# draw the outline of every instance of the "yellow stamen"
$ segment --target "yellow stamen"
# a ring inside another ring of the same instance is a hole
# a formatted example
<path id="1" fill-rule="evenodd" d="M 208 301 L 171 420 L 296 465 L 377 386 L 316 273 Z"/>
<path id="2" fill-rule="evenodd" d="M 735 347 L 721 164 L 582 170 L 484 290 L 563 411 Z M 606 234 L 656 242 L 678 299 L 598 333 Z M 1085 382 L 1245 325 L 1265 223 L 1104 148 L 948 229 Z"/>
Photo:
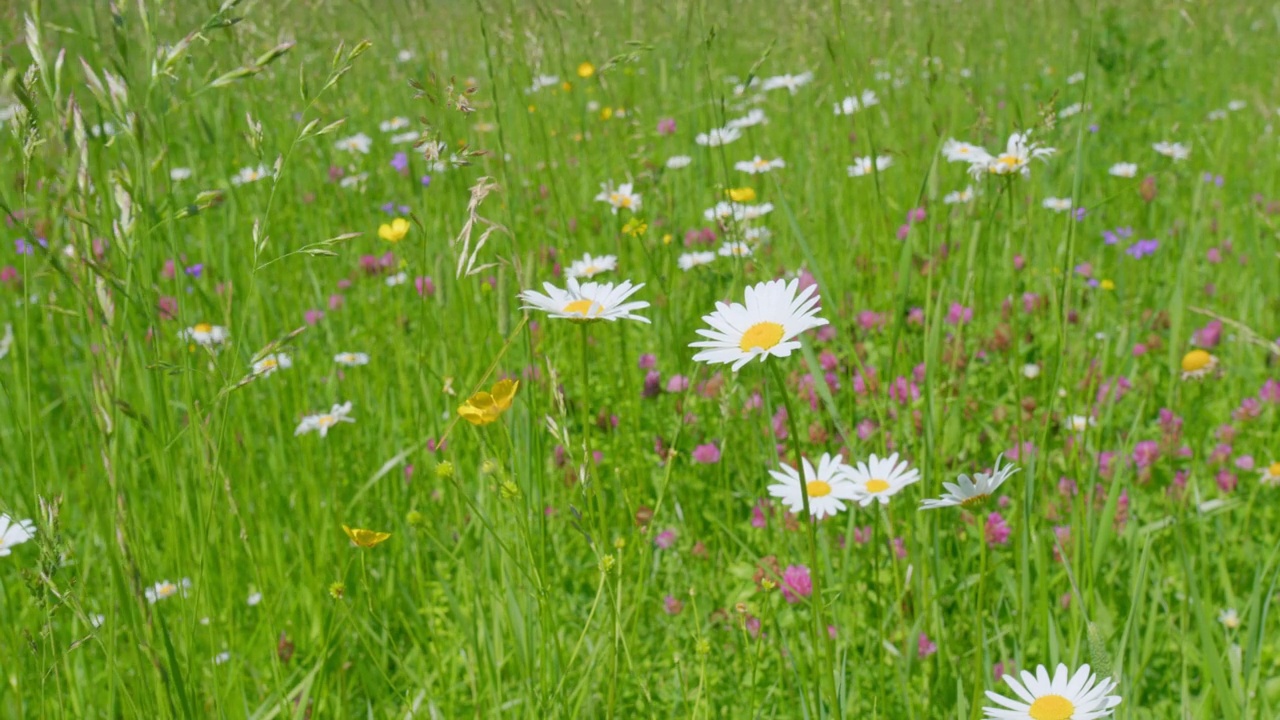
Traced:
<path id="1" fill-rule="evenodd" d="M 193 327 L 193 331 L 197 333 L 208 333 L 212 332 L 213 326 L 208 323 L 198 323 Z"/>
<path id="2" fill-rule="evenodd" d="M 754 349 L 769 350 L 778 345 L 784 334 L 784 327 L 780 324 L 774 322 L 767 321 L 753 324 L 743 335 L 739 347 L 744 352 L 750 352 Z"/>
<path id="3" fill-rule="evenodd" d="M 967 508 L 982 504 L 988 500 L 990 496 L 989 494 L 979 494 L 961 501 L 961 506 Z"/>
<path id="4" fill-rule="evenodd" d="M 865 488 L 868 492 L 875 493 L 880 493 L 889 489 L 890 485 L 887 481 L 880 479 L 871 479 L 865 484 Z"/>
<path id="5" fill-rule="evenodd" d="M 567 314 L 575 314 L 580 315 L 585 318 L 590 317 L 593 313 L 598 314 L 603 311 L 603 307 L 589 299 L 579 299 L 566 304 L 562 311 Z"/>
<path id="6" fill-rule="evenodd" d="M 808 494 L 810 498 L 823 497 L 829 495 L 832 491 L 830 484 L 825 481 L 819 480 L 809 481 L 806 485 Z"/>
<path id="7" fill-rule="evenodd" d="M 1213 360 L 1213 356 L 1205 350 L 1196 349 L 1187 353 L 1183 358 L 1181 362 L 1181 367 L 1184 372 L 1194 372 L 1202 370 L 1208 366 Z"/>
<path id="8" fill-rule="evenodd" d="M 1070 720 L 1075 712 L 1075 707 L 1071 701 L 1059 695 L 1046 695 L 1036 699 L 1027 712 L 1033 720 Z"/>

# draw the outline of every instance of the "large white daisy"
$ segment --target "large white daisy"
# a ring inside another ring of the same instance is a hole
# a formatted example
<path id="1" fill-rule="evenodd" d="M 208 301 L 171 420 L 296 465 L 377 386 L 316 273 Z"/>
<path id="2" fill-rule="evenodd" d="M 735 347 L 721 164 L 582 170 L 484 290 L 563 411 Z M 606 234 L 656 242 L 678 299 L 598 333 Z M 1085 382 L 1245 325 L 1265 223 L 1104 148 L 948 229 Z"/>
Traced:
<path id="1" fill-rule="evenodd" d="M 848 477 L 858 491 L 858 502 L 865 507 L 876 501 L 887 505 L 889 499 L 907 486 L 920 480 L 919 470 L 910 467 L 906 460 L 900 461 L 897 453 L 893 453 L 887 458 L 880 458 L 873 453 L 868 462 L 859 462 L 850 472 Z"/>
<path id="2" fill-rule="evenodd" d="M 845 509 L 843 501 L 855 501 L 857 497 L 856 487 L 846 478 L 851 469 L 843 461 L 842 456 L 823 453 L 816 472 L 808 458 L 802 458 L 804 481 L 809 497 L 810 514 L 817 519 L 835 515 Z M 804 508 L 800 473 L 793 467 L 782 465 L 779 470 L 770 470 L 770 475 L 779 482 L 768 486 L 769 495 L 781 500 L 791 512 L 802 513 Z"/>
<path id="3" fill-rule="evenodd" d="M 960 474 L 957 483 L 942 483 L 946 491 L 941 498 L 923 500 L 920 510 L 955 506 L 970 507 L 984 503 L 1009 477 L 1019 471 L 1014 465 L 1000 466 L 1002 456 L 998 456 L 992 474 L 974 473 L 972 480 L 968 475 Z"/>
<path id="4" fill-rule="evenodd" d="M 329 412 L 305 416 L 295 431 L 295 437 L 315 430 L 324 438 L 330 429 L 340 423 L 354 423 L 355 419 L 349 416 L 354 405 L 350 402 L 339 404 L 334 404 Z"/>
<path id="5" fill-rule="evenodd" d="M 550 316 L 580 321 L 631 319 L 649 324 L 650 319 L 635 315 L 633 311 L 648 307 L 649 303 L 644 301 L 624 302 L 627 298 L 643 287 L 643 283 L 633 286 L 629 280 L 618 284 L 589 282 L 581 285 L 571 276 L 567 281 L 567 289 L 561 289 L 549 283 L 544 283 L 545 295 L 534 290 L 525 290 L 518 296 L 527 303 L 521 309 L 538 309 L 547 312 Z"/>
<path id="6" fill-rule="evenodd" d="M 1082 666 L 1072 675 L 1065 664 L 1059 664 L 1051 678 L 1044 665 L 1038 666 L 1035 674 L 1025 671 L 1021 671 L 1021 683 L 1010 674 L 1004 675 L 1004 679 L 1019 699 L 1014 700 L 990 691 L 986 693 L 989 699 L 1002 707 L 996 708 L 988 707 L 983 710 L 986 717 L 999 720 L 1095 720 L 1111 716 L 1113 709 L 1121 703 L 1122 697 L 1112 694 L 1117 682 L 1109 678 L 1098 679 L 1087 664 Z"/>
<path id="7" fill-rule="evenodd" d="M 565 273 L 566 277 L 581 278 L 581 277 L 590 278 L 598 274 L 616 270 L 617 264 L 617 257 L 612 255 L 596 256 L 587 253 L 581 259 L 573 261 Z"/>
<path id="8" fill-rule="evenodd" d="M 1030 176 L 1030 160 L 1035 159 L 1045 159 L 1056 152 L 1055 148 L 1043 147 L 1029 140 L 1030 131 L 1022 133 L 1014 133 L 1010 135 L 1004 152 L 993 157 L 989 156 L 985 161 L 971 161 L 970 174 L 979 179 L 985 174 L 1004 175 L 1019 174 L 1025 177 Z"/>
<path id="9" fill-rule="evenodd" d="M 982 163 L 988 162 L 991 158 L 990 154 L 983 148 L 966 142 L 949 139 L 942 145 L 942 152 L 948 161 L 955 162 Z"/>
<path id="10" fill-rule="evenodd" d="M 712 329 L 698 329 L 698 334 L 708 339 L 692 342 L 689 347 L 705 348 L 694 356 L 693 360 L 713 364 L 731 364 L 735 372 L 757 356 L 763 361 L 767 356 L 786 357 L 802 346 L 795 338 L 801 333 L 813 328 L 828 324 L 828 320 L 817 317 L 819 298 L 815 284 L 800 291 L 798 278 L 787 282 L 780 279 L 748 287 L 745 292 L 745 304 L 716 302 L 716 311 L 702 318 Z"/>

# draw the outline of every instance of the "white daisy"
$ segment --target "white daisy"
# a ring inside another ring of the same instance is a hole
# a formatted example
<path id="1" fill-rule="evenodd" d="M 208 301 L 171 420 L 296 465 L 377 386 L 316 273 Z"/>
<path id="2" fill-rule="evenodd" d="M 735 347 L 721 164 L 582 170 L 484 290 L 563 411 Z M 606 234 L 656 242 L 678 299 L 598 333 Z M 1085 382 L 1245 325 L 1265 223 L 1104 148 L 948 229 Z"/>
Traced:
<path id="1" fill-rule="evenodd" d="M 348 189 L 360 187 L 368 178 L 368 172 L 355 174 L 345 176 L 338 181 L 341 188 Z"/>
<path id="2" fill-rule="evenodd" d="M 768 239 L 772 234 L 769 228 L 765 227 L 752 227 L 743 229 L 743 238 L 749 242 L 757 242 Z"/>
<path id="3" fill-rule="evenodd" d="M 848 166 L 847 170 L 849 177 L 860 177 L 872 174 L 873 170 L 873 160 L 869 157 L 859 157 L 854 160 L 854 165 Z M 893 164 L 892 158 L 887 156 L 879 156 L 874 159 L 874 171 L 878 172 L 886 169 Z"/>
<path id="4" fill-rule="evenodd" d="M 920 473 L 904 460 L 900 462 L 898 454 L 894 453 L 887 458 L 880 458 L 872 453 L 868 462 L 860 462 L 852 468 L 848 476 L 857 489 L 859 503 L 865 507 L 878 500 L 882 504 L 887 504 L 889 499 L 907 486 L 920 481 Z"/>
<path id="5" fill-rule="evenodd" d="M 757 108 L 748 111 L 747 115 L 739 118 L 729 120 L 726 124 L 727 129 L 739 130 L 768 122 L 767 117 L 763 111 Z"/>
<path id="6" fill-rule="evenodd" d="M 649 303 L 644 301 L 624 302 L 630 296 L 644 287 L 643 283 L 633 286 L 629 280 L 619 284 L 590 282 L 580 285 L 574 277 L 567 279 L 567 289 L 561 289 L 549 283 L 544 283 L 545 295 L 533 290 L 525 290 L 518 295 L 526 304 L 521 309 L 538 309 L 546 312 L 552 317 L 583 321 L 630 319 L 650 324 L 648 319 L 633 312 L 648 307 Z"/>
<path id="7" fill-rule="evenodd" d="M 731 364 L 735 372 L 754 358 L 786 357 L 802 346 L 795 338 L 807 330 L 828 324 L 827 320 L 817 316 L 820 299 L 815 284 L 800 290 L 798 278 L 789 282 L 779 279 L 748 287 L 745 291 L 745 304 L 716 302 L 716 311 L 702 318 L 712 329 L 699 329 L 696 333 L 708 339 L 692 342 L 689 347 L 706 348 L 694 356 L 693 360 L 712 364 Z"/>
<path id="8" fill-rule="evenodd" d="M 12 547 L 23 543 L 29 540 L 34 536 L 36 529 L 33 521 L 29 519 L 14 521 L 8 514 L 0 514 L 0 557 L 11 555 Z"/>
<path id="9" fill-rule="evenodd" d="M 403 63 L 411 61 L 414 57 L 412 50 L 407 49 L 403 49 L 397 52 L 397 61 Z"/>
<path id="10" fill-rule="evenodd" d="M 387 120 L 380 122 L 379 127 L 380 131 L 384 133 L 390 133 L 405 129 L 410 126 L 410 119 L 398 115 Z"/>
<path id="11" fill-rule="evenodd" d="M 412 130 L 402 133 L 398 133 L 390 137 L 389 142 L 394 145 L 412 143 L 417 142 L 421 137 L 421 132 Z"/>
<path id="12" fill-rule="evenodd" d="M 836 115 L 851 115 L 863 109 L 869 108 L 879 104 L 879 100 L 876 94 L 873 90 L 864 90 L 860 97 L 851 96 L 847 97 L 840 102 L 834 105 L 834 110 Z"/>
<path id="13" fill-rule="evenodd" d="M 1177 161 L 1185 160 L 1189 157 L 1191 150 L 1190 146 L 1186 146 L 1177 142 L 1162 141 L 1154 144 L 1153 149 L 1158 153 Z"/>
<path id="14" fill-rule="evenodd" d="M 1235 100 L 1231 100 L 1227 106 L 1228 110 L 1232 111 L 1236 111 L 1243 110 L 1247 105 L 1245 101 Z"/>
<path id="15" fill-rule="evenodd" d="M 1042 204 L 1044 208 L 1060 213 L 1071 210 L 1073 204 L 1071 198 L 1063 198 L 1049 197 L 1044 200 Z"/>
<path id="16" fill-rule="evenodd" d="M 1041 373 L 1041 367 L 1035 363 L 1026 363 L 1022 369 L 1022 373 L 1026 379 L 1035 379 L 1039 377 Z"/>
<path id="17" fill-rule="evenodd" d="M 262 592 L 251 592 L 247 598 L 246 602 L 250 607 L 257 606 L 262 601 L 263 597 Z"/>
<path id="18" fill-rule="evenodd" d="M 726 220 L 731 218 L 740 219 L 735 217 L 735 204 L 725 201 L 720 201 L 715 206 L 704 211 L 704 216 L 708 221 Z"/>
<path id="19" fill-rule="evenodd" d="M 681 169 L 691 165 L 692 159 L 690 156 L 679 155 L 670 157 L 666 162 L 666 167 L 670 169 Z"/>
<path id="20" fill-rule="evenodd" d="M 206 347 L 211 347 L 225 343 L 229 337 L 229 333 L 225 327 L 213 325 L 208 323 L 199 323 L 179 332 L 180 337 L 193 343 Z"/>
<path id="21" fill-rule="evenodd" d="M 1078 114 L 1083 110 L 1091 110 L 1091 105 L 1077 102 L 1066 106 L 1056 112 L 1056 117 L 1059 119 L 1065 119 Z"/>
<path id="22" fill-rule="evenodd" d="M 253 364 L 253 374 L 260 376 L 266 376 L 275 372 L 280 369 L 286 369 L 292 366 L 291 358 L 287 354 L 281 353 L 273 353 L 265 356 Z"/>
<path id="23" fill-rule="evenodd" d="M 753 253 L 751 248 L 747 243 L 739 241 L 730 241 L 722 244 L 718 251 L 719 255 L 725 257 L 751 257 Z"/>
<path id="24" fill-rule="evenodd" d="M 767 91 L 784 88 L 789 90 L 791 94 L 795 94 L 799 88 L 810 83 L 813 79 L 813 72 L 805 72 L 797 75 L 793 75 L 787 74 L 764 79 L 761 85 L 763 90 Z"/>
<path id="25" fill-rule="evenodd" d="M 1044 665 L 1038 666 L 1035 674 L 1025 670 L 1021 672 L 1021 683 L 1010 672 L 1004 675 L 1005 680 L 1019 700 L 1013 700 L 990 691 L 986 692 L 987 697 L 1001 708 L 984 707 L 985 717 L 998 720 L 1093 720 L 1109 717 L 1122 698 L 1112 693 L 1116 686 L 1115 681 L 1108 678 L 1098 679 L 1086 664 L 1082 666 L 1072 675 L 1065 664 L 1059 664 L 1051 678 Z"/>
<path id="26" fill-rule="evenodd" d="M 1010 477 L 1019 470 L 1011 465 L 999 466 L 1002 456 L 998 456 L 992 474 L 974 473 L 972 481 L 966 474 L 959 475 L 957 483 L 942 483 L 946 491 L 941 498 L 923 500 L 920 510 L 955 506 L 970 507 L 983 503 Z"/>
<path id="27" fill-rule="evenodd" d="M 188 179 L 192 176 L 193 172 L 190 168 L 182 167 L 175 167 L 170 170 L 170 179 L 175 182 L 180 182 Z"/>
<path id="28" fill-rule="evenodd" d="M 680 269 L 687 272 L 693 268 L 714 262 L 717 256 L 714 252 L 706 251 L 682 254 L 678 259 L 678 265 Z"/>
<path id="29" fill-rule="evenodd" d="M 975 198 L 975 193 L 972 186 L 968 186 L 962 190 L 949 193 L 943 198 L 943 202 L 947 205 L 971 202 Z"/>
<path id="30" fill-rule="evenodd" d="M 1237 610 L 1233 608 L 1226 608 L 1219 613 L 1218 620 L 1223 626 L 1230 630 L 1238 629 L 1242 623 Z"/>
<path id="31" fill-rule="evenodd" d="M 1280 484 L 1280 461 L 1275 461 L 1266 466 L 1261 469 L 1261 476 L 1260 480 L 1261 484 L 1266 485 Z"/>
<path id="32" fill-rule="evenodd" d="M 386 277 L 384 281 L 388 287 L 395 287 L 404 284 L 408 279 L 407 273 L 403 271 Z"/>
<path id="33" fill-rule="evenodd" d="M 744 220 L 748 221 L 757 219 L 772 212 L 774 208 L 773 203 L 765 203 L 740 205 L 735 203 L 734 214 L 735 219 Z"/>
<path id="34" fill-rule="evenodd" d="M 354 423 L 355 419 L 349 416 L 353 406 L 351 402 L 339 404 L 334 404 L 329 412 L 305 416 L 295 431 L 295 437 L 314 431 L 318 431 L 321 437 L 326 437 L 329 429 L 342 422 Z"/>
<path id="35" fill-rule="evenodd" d="M 369 364 L 369 354 L 358 352 L 343 352 L 334 356 L 335 363 L 348 367 L 362 366 Z"/>
<path id="36" fill-rule="evenodd" d="M 1116 177 L 1129 178 L 1136 177 L 1138 167 L 1135 163 L 1123 163 L 1115 163 L 1109 170 L 1109 174 Z"/>
<path id="37" fill-rule="evenodd" d="M 984 162 L 973 162 L 970 167 L 970 174 L 977 178 L 985 174 L 1004 175 L 1019 174 L 1027 178 L 1030 174 L 1030 160 L 1035 159 L 1045 159 L 1056 152 L 1055 148 L 1041 147 L 1035 143 L 1029 142 L 1030 131 L 1022 133 L 1012 133 L 1008 141 L 1005 152 L 990 158 Z"/>
<path id="38" fill-rule="evenodd" d="M 728 144 L 735 141 L 741 137 L 741 131 L 737 128 L 727 127 L 722 129 L 715 129 L 711 130 L 707 133 L 701 133 L 695 136 L 695 140 L 698 145 L 710 147 L 717 147 Z"/>
<path id="39" fill-rule="evenodd" d="M 565 273 L 566 277 L 579 278 L 590 278 L 598 274 L 616 270 L 617 264 L 617 257 L 612 255 L 598 256 L 594 257 L 588 253 L 578 260 L 573 261 Z"/>
<path id="40" fill-rule="evenodd" d="M 1086 432 L 1088 428 L 1096 426 L 1096 421 L 1092 416 L 1076 415 L 1071 415 L 1064 421 L 1064 425 L 1067 430 L 1077 434 Z"/>
<path id="41" fill-rule="evenodd" d="M 778 482 L 768 486 L 769 495 L 780 500 L 794 513 L 802 513 L 804 508 L 803 491 L 808 492 L 810 514 L 817 519 L 835 515 L 846 508 L 842 501 L 855 501 L 857 496 L 856 487 L 846 478 L 850 469 L 839 454 L 835 456 L 825 453 L 820 458 L 816 472 L 808 458 L 802 458 L 802 464 L 805 486 L 802 490 L 800 472 L 788 465 L 781 465 L 779 470 L 769 470 L 770 475 Z"/>
<path id="42" fill-rule="evenodd" d="M 236 175 L 231 178 L 231 183 L 237 186 L 255 182 L 273 176 L 271 171 L 265 164 L 261 164 L 256 167 L 246 167 L 241 169 Z"/>
<path id="43" fill-rule="evenodd" d="M 954 139 L 949 139 L 942 145 L 942 153 L 947 160 L 953 162 L 984 163 L 990 161 L 990 155 L 984 148 L 965 142 L 958 141 Z"/>
<path id="44" fill-rule="evenodd" d="M 1066 80 L 1067 84 L 1072 85 L 1081 82 L 1085 79 L 1085 73 L 1081 72 L 1077 72 L 1069 76 Z"/>
<path id="45" fill-rule="evenodd" d="M 1219 121 L 1227 118 L 1228 112 L 1224 109 L 1218 109 L 1209 112 L 1205 118 L 1209 121 Z"/>
<path id="46" fill-rule="evenodd" d="M 533 79 L 530 88 L 525 92 L 531 94 L 537 92 L 543 88 L 555 86 L 559 84 L 559 77 L 555 75 L 536 75 Z"/>
<path id="47" fill-rule="evenodd" d="M 611 206 L 612 212 L 616 215 L 619 209 L 626 209 L 635 212 L 641 208 L 642 202 L 640 194 L 633 192 L 632 183 L 624 183 L 614 188 L 611 182 L 601 184 L 602 191 L 593 199 L 597 201 L 604 202 Z"/>
<path id="48" fill-rule="evenodd" d="M 174 583 L 166 579 L 160 582 L 156 583 L 153 587 L 144 589 L 144 594 L 148 602 L 153 604 L 159 601 L 167 599 L 176 595 L 185 597 L 187 590 L 191 587 L 191 582 L 189 578 L 184 578 L 178 583 Z"/>
<path id="49" fill-rule="evenodd" d="M 214 665 L 221 665 L 229 661 L 231 657 L 230 651 L 223 651 L 215 656 L 213 659 Z"/>
<path id="50" fill-rule="evenodd" d="M 363 133 L 356 133 L 358 134 L 338 140 L 335 144 L 335 149 L 356 153 L 366 154 L 370 151 L 371 145 L 371 139 Z"/>
<path id="51" fill-rule="evenodd" d="M 1200 380 L 1216 371 L 1218 364 L 1218 358 L 1207 351 L 1200 349 L 1193 349 L 1184 355 L 1180 363 L 1182 380 Z"/>
<path id="52" fill-rule="evenodd" d="M 785 167 L 785 161 L 779 157 L 772 160 L 766 160 L 757 154 L 751 161 L 742 161 L 735 163 L 735 169 L 739 171 L 751 174 L 759 174 L 766 173 L 774 169 Z"/>

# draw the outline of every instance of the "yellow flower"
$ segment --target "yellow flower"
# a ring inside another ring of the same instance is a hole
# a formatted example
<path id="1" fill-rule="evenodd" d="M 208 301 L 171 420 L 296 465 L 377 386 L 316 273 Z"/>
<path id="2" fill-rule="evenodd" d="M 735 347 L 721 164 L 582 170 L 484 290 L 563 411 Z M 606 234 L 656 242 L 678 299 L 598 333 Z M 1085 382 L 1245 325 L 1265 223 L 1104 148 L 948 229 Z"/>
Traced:
<path id="1" fill-rule="evenodd" d="M 378 233 L 380 238 L 389 242 L 396 243 L 403 239 L 409 230 L 410 226 L 409 221 L 403 218 L 395 218 L 390 224 L 382 224 L 379 228 Z"/>
<path id="2" fill-rule="evenodd" d="M 664 245 L 668 245 L 672 243 L 673 237 L 671 233 L 667 233 L 662 236 L 662 241 Z"/>
<path id="3" fill-rule="evenodd" d="M 1108 291 L 1114 290 L 1116 286 L 1113 280 L 1108 279 L 1104 279 L 1100 281 L 1100 285 L 1101 289 Z"/>
<path id="4" fill-rule="evenodd" d="M 389 538 L 391 534 L 389 533 L 357 528 L 352 528 L 344 524 L 343 530 L 353 543 L 362 548 L 371 548 L 383 542 Z"/>
<path id="5" fill-rule="evenodd" d="M 527 109 L 529 113 L 535 113 L 536 111 L 536 106 L 532 104 L 528 105 Z"/>
<path id="6" fill-rule="evenodd" d="M 605 107 L 600 110 L 600 120 L 608 120 L 613 116 L 613 111 L 611 107 Z"/>
<path id="7" fill-rule="evenodd" d="M 570 92 L 573 86 L 569 81 L 565 81 L 561 84 L 561 88 L 563 92 Z"/>
<path id="8" fill-rule="evenodd" d="M 632 237 L 637 237 L 645 233 L 647 229 L 647 223 L 640 219 L 633 216 L 624 225 L 622 229 L 623 233 Z"/>
<path id="9" fill-rule="evenodd" d="M 750 187 L 745 187 L 741 188 L 732 188 L 727 190 L 730 199 L 735 202 L 752 202 L 756 200 L 756 193 L 754 189 Z"/>
<path id="10" fill-rule="evenodd" d="M 474 394 L 462 405 L 458 409 L 458 414 L 464 419 L 473 425 L 484 425 L 494 422 L 504 412 L 509 409 L 519 385 L 518 381 L 504 379 L 494 384 L 488 392 L 481 391 Z"/>
<path id="11" fill-rule="evenodd" d="M 584 79 L 592 77 L 595 72 L 595 68 L 593 64 L 589 62 L 583 62 L 578 66 L 577 71 L 578 76 Z"/>

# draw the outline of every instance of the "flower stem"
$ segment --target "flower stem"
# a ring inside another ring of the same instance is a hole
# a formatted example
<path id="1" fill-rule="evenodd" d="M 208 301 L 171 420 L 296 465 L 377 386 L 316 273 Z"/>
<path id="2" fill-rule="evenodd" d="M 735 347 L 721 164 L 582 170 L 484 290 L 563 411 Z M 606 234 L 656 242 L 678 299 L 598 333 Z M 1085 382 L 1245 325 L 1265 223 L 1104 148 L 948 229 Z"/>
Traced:
<path id="1" fill-rule="evenodd" d="M 978 584 L 977 610 L 974 614 L 976 625 L 975 657 L 973 675 L 974 690 L 970 716 L 971 720 L 978 720 L 981 713 L 983 692 L 985 684 L 984 660 L 985 654 L 985 625 L 983 620 L 986 606 L 987 564 L 986 517 L 978 516 L 978 539 L 980 551 L 980 566 Z"/>
<path id="2" fill-rule="evenodd" d="M 825 659 L 825 667 L 815 674 L 814 701 L 814 717 L 822 718 L 821 700 L 823 677 L 829 675 L 833 667 L 830 656 L 831 651 L 829 643 L 824 640 L 821 632 L 824 627 L 820 577 L 822 573 L 818 563 L 816 526 L 811 513 L 809 496 L 794 412 L 780 367 L 777 363 L 770 363 L 776 385 L 783 402 L 787 415 L 790 443 L 793 453 L 796 470 L 799 475 L 804 518 L 803 522 L 807 525 L 810 562 L 810 576 L 812 585 L 811 602 L 813 610 L 811 614 L 811 631 L 816 665 L 818 648 L 821 644 Z"/>

